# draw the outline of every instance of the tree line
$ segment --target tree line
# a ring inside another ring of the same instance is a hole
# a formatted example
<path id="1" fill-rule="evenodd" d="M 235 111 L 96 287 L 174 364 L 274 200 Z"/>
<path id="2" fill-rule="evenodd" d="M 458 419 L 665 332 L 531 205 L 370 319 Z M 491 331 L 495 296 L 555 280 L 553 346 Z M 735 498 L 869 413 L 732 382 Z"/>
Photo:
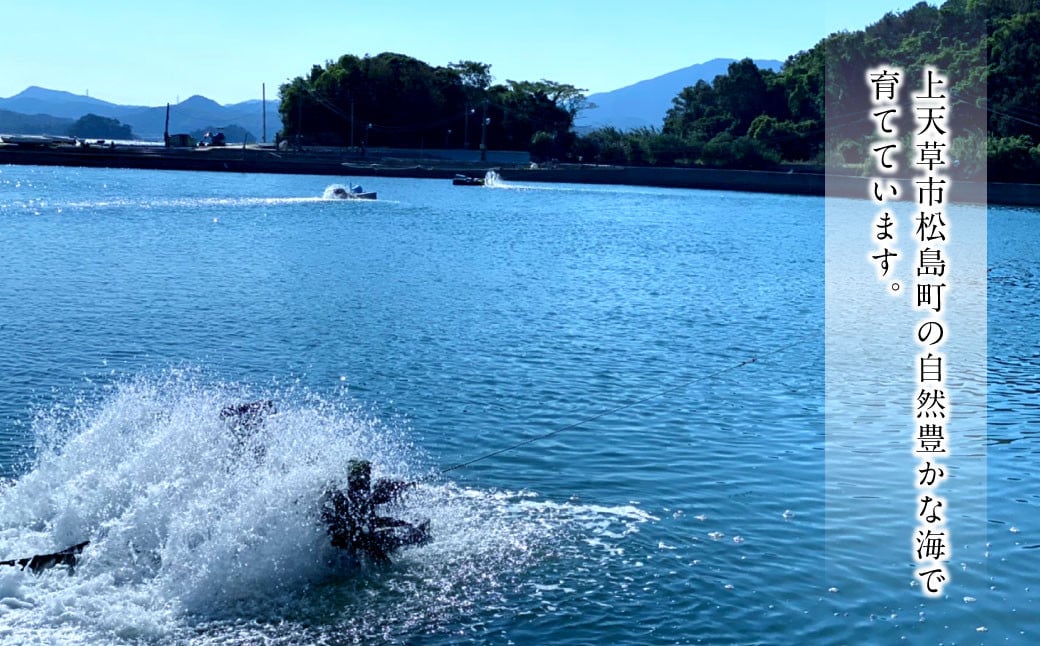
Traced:
<path id="1" fill-rule="evenodd" d="M 950 152 L 960 178 L 980 177 L 988 166 L 989 179 L 997 181 L 1036 181 L 1040 168 L 1040 4 L 1036 0 L 949 0 L 937 8 L 922 2 L 900 14 L 890 13 L 861 31 L 832 33 L 809 50 L 790 56 L 778 72 L 759 69 L 749 58 L 729 65 L 728 73 L 683 89 L 663 119 L 662 127 L 623 132 L 609 128 L 597 130 L 577 140 L 575 151 L 584 160 L 606 163 L 767 168 L 781 162 L 808 162 L 822 165 L 830 157 L 850 169 L 870 172 L 872 160 L 868 148 L 875 139 L 868 85 L 861 71 L 882 62 L 903 69 L 906 88 L 898 131 L 904 134 L 903 150 L 911 150 L 914 124 L 910 88 L 919 87 L 924 66 L 936 66 L 950 81 L 950 111 L 959 128 Z"/>
<path id="2" fill-rule="evenodd" d="M 574 117 L 589 105 L 581 88 L 546 80 L 494 82 L 488 64 L 465 60 L 438 68 L 401 54 L 385 53 L 372 57 L 343 56 L 281 86 L 282 139 L 311 144 L 421 148 L 492 148 L 530 151 L 534 158 L 606 164 L 721 167 L 763 169 L 785 162 L 823 165 L 827 158 L 869 173 L 871 161 L 868 147 L 875 138 L 867 84 L 861 71 L 880 62 L 903 68 L 907 88 L 914 88 L 925 65 L 935 66 L 950 78 L 951 114 L 962 126 L 950 152 L 961 177 L 976 177 L 988 166 L 991 180 L 1034 181 L 1040 166 L 1040 2 L 1036 0 L 948 0 L 940 8 L 921 2 L 905 12 L 888 14 L 863 30 L 831 34 L 809 49 L 790 56 L 778 71 L 758 68 L 749 58 L 730 64 L 727 73 L 682 89 L 658 126 L 627 131 L 604 127 L 578 136 L 573 129 Z M 908 91 L 898 130 L 908 140 L 903 150 L 912 150 L 913 114 Z"/>
<path id="3" fill-rule="evenodd" d="M 445 66 L 434 66 L 405 55 L 386 52 L 373 57 L 343 56 L 322 66 L 314 65 L 307 76 L 293 79 L 280 87 L 280 113 L 284 127 L 280 139 L 306 144 L 363 147 L 446 148 L 533 150 L 546 155 L 565 156 L 574 143 L 573 119 L 584 104 L 584 90 L 547 80 L 494 83 L 489 64 L 465 60 Z"/>

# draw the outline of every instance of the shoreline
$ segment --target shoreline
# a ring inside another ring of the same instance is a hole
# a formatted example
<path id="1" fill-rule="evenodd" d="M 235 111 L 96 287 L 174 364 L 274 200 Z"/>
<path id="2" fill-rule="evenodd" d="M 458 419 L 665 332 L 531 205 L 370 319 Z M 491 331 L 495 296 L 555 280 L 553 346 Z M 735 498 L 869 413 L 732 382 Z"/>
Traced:
<path id="1" fill-rule="evenodd" d="M 726 190 L 780 194 L 864 198 L 869 196 L 870 178 L 828 174 L 821 172 L 766 171 L 694 168 L 629 167 L 576 164 L 556 164 L 548 168 L 434 159 L 397 159 L 386 157 L 370 160 L 362 157 L 324 150 L 297 152 L 279 152 L 270 147 L 255 146 L 207 148 L 65 146 L 58 147 L 5 145 L 0 145 L 0 164 L 145 169 L 162 170 L 321 175 L 347 177 L 395 177 L 429 179 L 451 179 L 457 174 L 480 175 L 492 169 L 505 181 L 552 183 L 607 184 L 709 190 Z M 1040 206 L 1040 184 L 983 183 L 960 180 L 951 183 L 956 201 L 1011 206 Z"/>

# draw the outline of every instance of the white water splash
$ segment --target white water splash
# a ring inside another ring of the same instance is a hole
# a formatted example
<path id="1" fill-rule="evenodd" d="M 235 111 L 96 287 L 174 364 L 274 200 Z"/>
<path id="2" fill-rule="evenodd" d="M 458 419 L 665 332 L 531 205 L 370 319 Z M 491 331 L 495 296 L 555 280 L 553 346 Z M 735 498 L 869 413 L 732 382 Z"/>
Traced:
<path id="1" fill-rule="evenodd" d="M 486 172 L 484 180 L 484 186 L 492 188 L 510 188 L 511 186 L 502 180 L 501 176 L 495 170 L 490 170 Z"/>
<path id="2" fill-rule="evenodd" d="M 401 550 L 388 570 L 364 570 L 331 545 L 318 519 L 317 500 L 326 482 L 343 478 L 346 461 L 360 455 L 372 460 L 375 475 L 415 480 L 431 473 L 418 467 L 423 458 L 395 431 L 341 397 L 330 399 L 292 389 L 270 392 L 232 384 L 208 384 L 194 371 L 170 371 L 158 377 L 133 379 L 111 387 L 94 402 L 82 399 L 72 406 L 41 412 L 34 421 L 38 456 L 33 467 L 0 495 L 0 559 L 55 551 L 84 540 L 91 541 L 72 577 L 60 566 L 35 576 L 14 568 L 0 568 L 0 642 L 114 643 L 139 641 L 169 643 L 233 643 L 282 639 L 305 624 L 315 642 L 346 634 L 362 640 L 390 632 L 439 630 L 497 598 L 504 586 L 564 543 L 578 544 L 577 537 L 590 534 L 603 546 L 599 558 L 612 558 L 618 540 L 652 517 L 635 507 L 609 508 L 554 503 L 529 492 L 490 492 L 427 480 L 404 499 L 393 515 L 410 520 L 430 518 L 434 540 L 429 545 Z M 247 448 L 236 445 L 218 411 L 229 404 L 263 398 L 275 400 L 277 408 Z M 263 447 L 260 460 L 251 450 Z"/>
<path id="3" fill-rule="evenodd" d="M 275 206 L 322 202 L 326 198 L 319 196 L 289 196 L 287 197 L 214 197 L 148 200 L 150 199 L 123 199 L 67 202 L 59 206 L 73 210 L 119 209 L 132 208 L 144 210 L 175 208 L 192 209 L 202 207 L 240 208 L 262 206 Z"/>
<path id="4" fill-rule="evenodd" d="M 321 199 L 324 200 L 340 200 L 347 199 L 340 193 L 352 193 L 355 187 L 360 189 L 361 187 L 353 184 L 347 185 L 336 183 L 327 186 L 324 190 Z"/>

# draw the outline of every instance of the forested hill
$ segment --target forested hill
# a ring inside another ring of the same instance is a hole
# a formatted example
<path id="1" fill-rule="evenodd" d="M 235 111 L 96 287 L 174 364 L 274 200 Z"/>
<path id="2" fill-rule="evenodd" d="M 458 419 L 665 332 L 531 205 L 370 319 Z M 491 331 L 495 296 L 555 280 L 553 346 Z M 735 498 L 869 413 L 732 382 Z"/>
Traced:
<path id="1" fill-rule="evenodd" d="M 488 64 L 464 60 L 444 67 L 436 67 L 405 55 L 386 52 L 373 57 L 345 55 L 322 66 L 314 65 L 309 74 L 282 85 L 280 111 L 284 127 L 282 137 L 288 140 L 327 145 L 384 146 L 415 148 L 485 148 L 537 151 L 544 155 L 565 156 L 573 142 L 572 120 L 584 104 L 584 91 L 566 84 L 543 80 L 535 82 L 510 80 L 503 84 L 495 84 Z"/>
<path id="2" fill-rule="evenodd" d="M 732 64 L 726 74 L 686 88 L 677 96 L 660 129 L 644 129 L 627 133 L 609 129 L 594 132 L 578 141 L 574 152 L 585 160 L 628 164 L 695 165 L 765 168 L 782 161 L 824 162 L 825 102 L 829 97 L 831 126 L 841 125 L 840 137 L 829 143 L 833 156 L 853 164 L 865 162 L 864 148 L 874 128 L 866 113 L 870 105 L 862 70 L 882 63 L 902 67 L 907 79 L 919 79 L 923 65 L 933 65 L 947 74 L 953 89 L 952 114 L 959 115 L 962 125 L 979 123 L 979 127 L 959 132 L 953 143 L 961 176 L 979 175 L 989 151 L 989 177 L 995 180 L 1036 181 L 1040 167 L 1040 2 L 1036 0 L 949 0 L 937 8 L 922 2 L 901 14 L 888 14 L 861 31 L 834 33 L 807 50 L 789 57 L 779 72 L 759 69 L 748 59 Z"/>
<path id="3" fill-rule="evenodd" d="M 685 87 L 696 84 L 700 80 L 710 81 L 720 74 L 725 74 L 729 65 L 736 60 L 719 58 L 689 66 L 607 92 L 595 93 L 587 97 L 593 107 L 583 111 L 577 116 L 575 124 L 578 132 L 586 132 L 598 127 L 613 127 L 625 130 L 653 126 L 659 127 L 665 114 L 671 106 L 671 100 Z M 782 61 L 770 60 L 755 60 L 757 67 L 778 71 L 782 65 Z"/>
<path id="4" fill-rule="evenodd" d="M 725 73 L 682 89 L 659 126 L 626 131 L 605 127 L 578 137 L 573 130 L 574 118 L 588 106 L 583 89 L 546 80 L 494 83 L 490 65 L 467 60 L 437 68 L 405 55 L 389 53 L 363 58 L 347 55 L 311 70 L 281 87 L 282 137 L 293 141 L 336 145 L 529 150 L 535 159 L 550 158 L 591 163 L 748 168 L 771 168 L 782 162 L 842 162 L 848 171 L 869 172 L 870 156 L 865 154 L 873 134 L 864 70 L 881 64 L 901 67 L 907 80 L 919 79 L 924 65 L 935 66 L 951 80 L 951 112 L 958 128 L 950 149 L 959 177 L 979 177 L 988 164 L 990 180 L 1035 181 L 1040 174 L 1040 0 L 948 0 L 938 8 L 922 2 L 902 13 L 890 13 L 860 31 L 834 33 L 810 48 L 790 56 L 778 71 L 759 68 L 750 58 L 731 63 Z M 912 113 L 908 105 L 900 132 L 912 137 Z M 828 124 L 833 139 L 824 141 Z"/>

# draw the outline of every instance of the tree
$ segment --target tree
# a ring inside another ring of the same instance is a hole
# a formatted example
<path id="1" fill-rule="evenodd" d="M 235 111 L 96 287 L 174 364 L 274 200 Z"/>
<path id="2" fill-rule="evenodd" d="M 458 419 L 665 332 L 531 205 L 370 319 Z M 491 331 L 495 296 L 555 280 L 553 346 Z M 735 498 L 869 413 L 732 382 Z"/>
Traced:
<path id="1" fill-rule="evenodd" d="M 513 149 L 529 149 L 535 134 L 541 131 L 552 136 L 558 156 L 570 150 L 574 140 L 573 121 L 584 91 L 569 85 L 543 80 L 536 82 L 509 80 L 506 85 L 498 85 L 490 89 L 487 107 L 487 134 L 489 147 Z M 485 118 L 482 112 L 479 118 Z"/>
<path id="2" fill-rule="evenodd" d="M 1019 14 L 998 22 L 990 39 L 989 64 L 989 82 L 990 130 L 1002 136 L 1028 135 L 1034 143 L 1040 140 L 1040 115 L 1036 109 L 1040 104 L 1040 74 L 1037 69 L 1037 64 L 1040 60 L 1040 10 L 1027 14 Z"/>
<path id="3" fill-rule="evenodd" d="M 571 147 L 573 118 L 584 105 L 584 90 L 551 81 L 511 81 L 504 85 L 492 85 L 491 65 L 473 61 L 461 61 L 439 68 L 401 54 L 385 52 L 373 57 L 344 56 L 323 66 L 313 66 L 308 77 L 297 77 L 281 87 L 282 138 L 293 140 L 298 136 L 306 143 L 342 145 L 348 142 L 361 145 L 419 148 L 452 147 L 482 138 L 488 148 L 531 149 L 537 132 L 545 132 L 551 138 L 539 137 L 537 144 L 544 149 L 550 140 L 555 154 L 561 155 Z"/>
<path id="4" fill-rule="evenodd" d="M 91 113 L 80 118 L 69 127 L 68 132 L 69 136 L 83 138 L 122 139 L 126 140 L 135 138 L 130 125 L 125 125 L 115 119 L 104 117 Z"/>
<path id="5" fill-rule="evenodd" d="M 730 130 L 736 134 L 745 134 L 751 123 L 767 104 L 767 86 L 760 70 L 750 58 L 729 64 L 728 74 L 718 76 L 712 84 L 718 99 L 718 106 L 732 117 L 733 125 Z"/>
<path id="6" fill-rule="evenodd" d="M 459 61 L 456 63 L 449 64 L 448 68 L 457 74 L 463 87 L 480 93 L 486 92 L 493 82 L 493 77 L 490 72 L 491 65 L 474 61 Z"/>
<path id="7" fill-rule="evenodd" d="M 780 81 L 787 99 L 787 111 L 792 120 L 799 121 L 812 120 L 822 125 L 824 117 L 824 96 L 823 92 L 825 63 L 825 48 L 822 43 L 808 50 L 789 57 L 781 70 Z"/>
<path id="8" fill-rule="evenodd" d="M 730 126 L 729 119 L 721 114 L 716 93 L 712 85 L 700 79 L 695 85 L 684 88 L 672 101 L 673 106 L 665 116 L 663 131 L 683 138 L 692 137 L 707 141 Z"/>

